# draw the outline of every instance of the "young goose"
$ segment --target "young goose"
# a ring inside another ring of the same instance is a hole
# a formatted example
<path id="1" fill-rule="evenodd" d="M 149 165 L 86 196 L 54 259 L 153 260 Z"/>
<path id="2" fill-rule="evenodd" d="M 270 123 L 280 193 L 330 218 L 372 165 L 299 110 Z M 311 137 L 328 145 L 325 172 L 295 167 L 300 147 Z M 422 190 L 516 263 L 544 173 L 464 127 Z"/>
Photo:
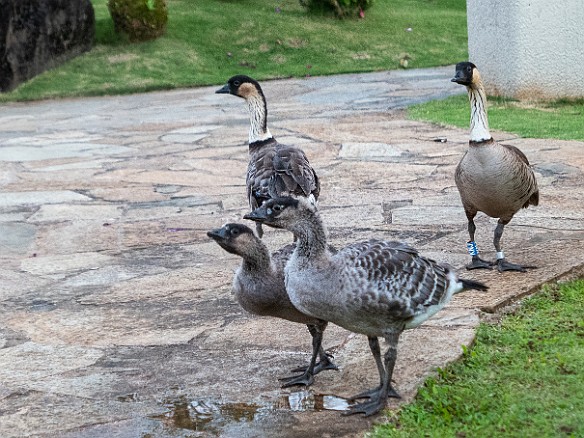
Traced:
<path id="1" fill-rule="evenodd" d="M 511 270 L 524 272 L 526 267 L 508 262 L 504 256 L 500 242 L 505 226 L 521 208 L 526 208 L 530 205 L 538 206 L 539 192 L 535 176 L 525 155 L 517 147 L 496 143 L 489 132 L 486 105 L 486 95 L 477 66 L 469 62 L 461 62 L 456 65 L 455 77 L 451 80 L 467 87 L 471 109 L 470 134 L 469 148 L 456 168 L 455 179 L 468 221 L 468 229 L 470 240 L 467 244 L 472 260 L 467 269 L 485 268 L 489 269 L 494 265 L 479 258 L 479 252 L 475 242 L 475 229 L 474 218 L 479 210 L 491 217 L 500 219 L 493 235 L 497 258 L 496 264 L 499 271 Z"/>
<path id="2" fill-rule="evenodd" d="M 243 75 L 236 75 L 229 79 L 226 85 L 215 93 L 226 93 L 243 98 L 247 103 L 250 119 L 249 142 L 249 161 L 246 180 L 247 194 L 250 207 L 254 209 L 270 198 L 284 196 L 295 196 L 311 197 L 315 202 L 318 198 L 320 189 L 319 181 L 315 171 L 310 165 L 305 153 L 299 148 L 281 145 L 272 135 L 267 127 L 267 106 L 265 97 L 259 83 L 250 77 Z M 260 238 L 264 235 L 261 224 L 256 224 L 256 229 Z"/>
<path id="3" fill-rule="evenodd" d="M 228 252 L 242 257 L 242 262 L 234 277 L 233 284 L 233 291 L 238 302 L 248 312 L 262 316 L 272 316 L 295 322 L 306 324 L 311 335 L 313 348 L 311 360 L 307 367 L 298 368 L 293 371 L 303 371 L 303 374 L 282 379 L 284 387 L 299 385 L 310 386 L 313 382 L 313 376 L 323 370 L 330 369 L 338 369 L 321 347 L 323 333 L 327 325 L 326 321 L 303 314 L 294 307 L 290 301 L 284 285 L 284 267 L 294 249 L 294 245 L 287 245 L 271 255 L 266 246 L 260 239 L 256 237 L 250 228 L 241 224 L 230 223 L 221 228 L 210 231 L 206 234 L 217 242 L 222 248 Z M 316 363 L 317 355 L 321 360 Z"/>
<path id="4" fill-rule="evenodd" d="M 244 217 L 277 228 L 284 228 L 295 234 L 296 247 L 285 268 L 286 287 L 292 304 L 304 313 L 332 322 L 348 330 L 366 335 L 379 372 L 380 386 L 352 397 L 351 401 L 363 398 L 370 400 L 352 406 L 345 414 L 363 413 L 367 416 L 372 415 L 384 408 L 388 397 L 400 397 L 390 384 L 396 359 L 398 339 L 403 330 L 416 327 L 440 310 L 451 299 L 452 295 L 466 289 L 486 290 L 486 286 L 477 282 L 459 279 L 449 266 L 439 264 L 418 254 L 416 250 L 402 243 L 373 239 L 351 244 L 333 254 L 328 250 L 326 230 L 315 206 L 304 199 L 287 198 L 271 199 Z M 378 339 L 381 335 L 385 338 L 389 346 L 382 363 Z"/>

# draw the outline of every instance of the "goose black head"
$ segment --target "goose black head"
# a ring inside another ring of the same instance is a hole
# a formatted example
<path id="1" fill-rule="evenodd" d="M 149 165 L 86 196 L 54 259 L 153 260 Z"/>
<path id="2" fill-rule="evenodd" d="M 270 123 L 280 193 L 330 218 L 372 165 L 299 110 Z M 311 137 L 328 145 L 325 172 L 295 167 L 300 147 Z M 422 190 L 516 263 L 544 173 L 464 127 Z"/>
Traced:
<path id="1" fill-rule="evenodd" d="M 245 75 L 237 75 L 232 77 L 228 80 L 227 84 L 220 89 L 215 92 L 218 94 L 230 94 L 246 99 L 251 96 L 259 94 L 263 95 L 260 85 L 257 81 Z"/>
<path id="2" fill-rule="evenodd" d="M 244 219 L 247 219 L 267 225 L 274 228 L 285 228 L 294 220 L 295 212 L 297 212 L 300 206 L 300 200 L 290 197 L 284 197 L 280 198 L 275 198 L 267 200 L 259 207 L 244 216 Z"/>
<path id="3" fill-rule="evenodd" d="M 245 249 L 253 239 L 257 239 L 252 230 L 248 227 L 246 225 L 234 223 L 229 223 L 220 228 L 211 230 L 207 232 L 207 235 L 214 240 L 225 250 L 233 254 L 240 255 L 245 254 Z"/>
<path id="4" fill-rule="evenodd" d="M 476 67 L 473 63 L 469 62 L 461 62 L 456 64 L 455 71 L 455 76 L 450 80 L 462 85 L 469 86 L 474 83 L 478 76 L 478 71 Z"/>

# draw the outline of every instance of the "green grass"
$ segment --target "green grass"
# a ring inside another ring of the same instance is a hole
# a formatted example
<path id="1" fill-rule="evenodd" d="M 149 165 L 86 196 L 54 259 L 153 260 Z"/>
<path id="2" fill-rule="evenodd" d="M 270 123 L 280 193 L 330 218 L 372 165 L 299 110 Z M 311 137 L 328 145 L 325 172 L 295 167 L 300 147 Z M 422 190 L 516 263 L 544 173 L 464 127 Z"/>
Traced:
<path id="1" fill-rule="evenodd" d="M 536 138 L 548 138 L 584 140 L 584 99 L 570 101 L 564 100 L 552 102 L 536 102 L 528 104 L 509 99 L 490 97 L 488 101 L 489 128 L 514 133 L 523 137 Z M 434 101 L 410 107 L 408 111 L 409 118 L 462 127 L 469 127 L 470 113 L 467 95 L 461 95 L 438 101 Z"/>
<path id="2" fill-rule="evenodd" d="M 377 426 L 372 433 L 372 437 L 438 437 L 442 438 L 521 437 L 583 437 L 584 432 L 584 279 L 555 286 L 544 287 L 540 293 L 526 300 L 514 314 L 505 316 L 499 325 L 480 324 L 474 347 L 465 351 L 462 360 L 439 371 L 439 377 L 429 379 L 419 393 L 414 403 L 406 406 L 386 425 Z"/>
<path id="3" fill-rule="evenodd" d="M 154 41 L 137 44 L 125 42 L 115 34 L 105 0 L 93 0 L 96 17 L 96 43 L 93 50 L 31 80 L 10 93 L 0 94 L 0 102 L 74 96 L 116 94 L 224 83 L 232 74 L 243 73 L 260 79 L 382 70 L 399 68 L 399 60 L 407 53 L 410 68 L 451 64 L 467 58 L 466 0 L 377 0 L 362 19 L 339 20 L 328 16 L 308 14 L 297 0 L 268 1 L 264 0 L 204 0 L 167 0 L 169 19 L 166 35 Z"/>

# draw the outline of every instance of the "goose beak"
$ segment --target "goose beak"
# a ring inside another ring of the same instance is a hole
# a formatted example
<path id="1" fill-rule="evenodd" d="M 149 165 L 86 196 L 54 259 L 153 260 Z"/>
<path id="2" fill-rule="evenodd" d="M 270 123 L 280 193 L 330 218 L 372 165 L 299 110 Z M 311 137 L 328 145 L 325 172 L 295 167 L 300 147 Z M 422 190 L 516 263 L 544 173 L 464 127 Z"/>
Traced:
<path id="1" fill-rule="evenodd" d="M 461 72 L 459 72 L 457 71 L 455 75 L 451 80 L 451 82 L 453 82 L 458 83 L 458 84 L 467 86 L 470 85 L 470 82 L 468 78 Z"/>
<path id="2" fill-rule="evenodd" d="M 225 231 L 222 227 L 218 229 L 214 229 L 207 232 L 207 236 L 213 239 L 213 240 L 217 241 L 221 240 L 225 238 Z"/>
<path id="3" fill-rule="evenodd" d="M 215 91 L 217 92 L 214 93 L 219 94 L 229 94 L 230 92 L 229 84 L 226 84 L 221 88 Z"/>
<path id="4" fill-rule="evenodd" d="M 457 72 L 453 78 L 452 77 L 451 82 L 454 82 L 460 84 L 465 85 L 467 82 L 463 76 Z"/>
<path id="5" fill-rule="evenodd" d="M 267 212 L 265 208 L 261 207 L 260 207 L 247 214 L 245 214 L 243 218 L 246 219 L 251 220 L 255 222 L 260 222 L 260 223 L 264 222 L 267 218 L 266 214 Z"/>

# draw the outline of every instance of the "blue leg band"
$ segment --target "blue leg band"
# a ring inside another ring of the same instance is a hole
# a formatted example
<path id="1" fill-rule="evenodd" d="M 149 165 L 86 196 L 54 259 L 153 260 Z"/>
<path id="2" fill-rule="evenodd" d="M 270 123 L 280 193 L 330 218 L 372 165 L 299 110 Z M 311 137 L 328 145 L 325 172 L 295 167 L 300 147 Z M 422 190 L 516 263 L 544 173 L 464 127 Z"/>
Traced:
<path id="1" fill-rule="evenodd" d="M 466 245 L 468 251 L 471 256 L 476 256 L 480 253 L 479 252 L 477 245 L 475 241 L 468 241 Z"/>

